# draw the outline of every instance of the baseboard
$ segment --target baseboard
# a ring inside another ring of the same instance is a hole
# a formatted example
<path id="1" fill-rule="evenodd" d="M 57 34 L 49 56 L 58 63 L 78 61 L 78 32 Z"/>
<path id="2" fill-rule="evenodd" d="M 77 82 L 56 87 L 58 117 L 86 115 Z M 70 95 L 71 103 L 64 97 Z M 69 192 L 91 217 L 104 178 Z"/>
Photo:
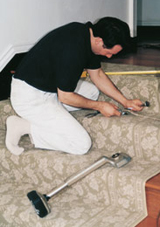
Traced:
<path id="1" fill-rule="evenodd" d="M 10 44 L 1 55 L 0 58 L 0 73 L 4 68 L 11 60 L 16 54 L 27 52 L 34 44 L 32 43 L 26 43 L 28 44 L 12 45 Z"/>

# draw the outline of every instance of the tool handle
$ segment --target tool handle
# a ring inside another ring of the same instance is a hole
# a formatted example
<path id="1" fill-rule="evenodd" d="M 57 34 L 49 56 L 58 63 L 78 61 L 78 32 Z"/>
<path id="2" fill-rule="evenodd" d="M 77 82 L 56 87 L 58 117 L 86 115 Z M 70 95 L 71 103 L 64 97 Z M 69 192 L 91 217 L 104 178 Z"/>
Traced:
<path id="1" fill-rule="evenodd" d="M 83 170 L 82 170 L 79 172 L 66 179 L 65 183 L 66 182 L 68 186 L 70 186 L 84 177 L 100 167 L 108 162 L 107 158 L 104 156 L 98 160 L 94 163 Z"/>
<path id="2" fill-rule="evenodd" d="M 47 194 L 46 196 L 49 198 L 53 196 L 63 189 L 67 187 L 68 186 L 70 186 L 75 183 L 79 180 L 81 179 L 92 172 L 108 162 L 109 162 L 107 157 L 104 156 L 98 160 L 94 163 L 83 170 L 82 170 L 79 172 L 78 172 L 65 180 L 65 182 L 60 185 L 52 190 L 52 191 Z"/>

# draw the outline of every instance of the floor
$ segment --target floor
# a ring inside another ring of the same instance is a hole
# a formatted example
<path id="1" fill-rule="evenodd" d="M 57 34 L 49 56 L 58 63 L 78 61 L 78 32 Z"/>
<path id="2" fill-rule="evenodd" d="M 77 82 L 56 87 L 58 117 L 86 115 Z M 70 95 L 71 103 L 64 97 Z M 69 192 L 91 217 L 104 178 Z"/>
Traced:
<path id="1" fill-rule="evenodd" d="M 160 68 L 160 49 L 155 49 L 151 47 L 147 47 L 143 46 L 145 47 L 138 47 L 136 53 L 128 54 L 124 56 L 112 58 L 113 59 L 108 59 L 104 60 L 105 62 L 116 63 L 128 64 L 137 65 L 148 66 L 152 66 L 158 68 Z"/>
<path id="2" fill-rule="evenodd" d="M 137 32 L 137 47 L 135 51 L 133 53 L 127 54 L 123 56 L 114 56 L 113 58 L 109 59 L 103 59 L 103 61 L 112 63 L 116 63 L 129 64 L 136 65 L 151 66 L 155 67 L 159 69 L 160 67 L 160 27 L 138 27 Z"/>

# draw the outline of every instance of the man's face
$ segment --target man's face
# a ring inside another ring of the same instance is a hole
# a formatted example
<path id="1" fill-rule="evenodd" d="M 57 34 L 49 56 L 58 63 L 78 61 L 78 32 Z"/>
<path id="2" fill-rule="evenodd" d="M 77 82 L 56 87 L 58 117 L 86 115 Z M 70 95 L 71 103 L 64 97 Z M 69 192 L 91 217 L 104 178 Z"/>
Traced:
<path id="1" fill-rule="evenodd" d="M 112 56 L 117 54 L 123 49 L 121 45 L 116 45 L 111 48 L 110 49 L 105 46 L 102 39 L 98 37 L 97 36 L 94 40 L 93 44 L 92 45 L 92 50 L 94 54 L 99 55 L 106 56 L 107 58 L 111 58 Z"/>
<path id="2" fill-rule="evenodd" d="M 105 56 L 108 58 L 110 58 L 114 55 L 118 54 L 122 49 L 123 48 L 119 45 L 116 45 L 114 46 L 110 49 L 109 49 L 104 46 L 103 46 L 101 51 L 100 54 L 100 55 Z"/>
<path id="3" fill-rule="evenodd" d="M 94 53 L 98 55 L 107 56 L 105 57 L 110 58 L 114 55 L 118 54 L 122 49 L 121 45 L 116 45 L 109 49 L 104 45 L 100 45 L 102 46 L 97 47 L 96 51 Z"/>

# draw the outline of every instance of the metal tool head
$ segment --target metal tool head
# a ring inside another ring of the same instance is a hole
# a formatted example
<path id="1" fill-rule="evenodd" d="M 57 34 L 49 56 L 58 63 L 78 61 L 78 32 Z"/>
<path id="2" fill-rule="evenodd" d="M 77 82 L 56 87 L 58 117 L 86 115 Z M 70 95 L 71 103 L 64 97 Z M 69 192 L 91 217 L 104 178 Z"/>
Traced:
<path id="1" fill-rule="evenodd" d="M 36 212 L 38 216 L 42 218 L 49 214 L 51 211 L 49 206 L 47 202 L 50 199 L 48 198 L 44 195 L 41 194 L 34 190 L 32 191 L 27 194 L 27 196 L 31 202 L 33 206 L 34 207 Z"/>
<path id="2" fill-rule="evenodd" d="M 123 111 L 125 110 L 118 109 L 118 110 L 121 114 L 122 115 L 126 115 L 131 114 L 127 111 Z"/>
<path id="3" fill-rule="evenodd" d="M 150 102 L 146 101 L 145 102 L 143 105 L 146 107 L 149 107 L 150 106 Z"/>
<path id="4" fill-rule="evenodd" d="M 123 167 L 125 165 L 131 161 L 131 157 L 125 153 L 116 153 L 114 154 L 113 154 L 111 158 L 105 157 L 111 165 L 117 168 Z"/>
<path id="5" fill-rule="evenodd" d="M 99 115 L 97 114 L 102 114 L 98 111 L 94 112 L 96 111 L 92 112 L 88 114 L 85 115 L 85 117 L 89 118 Z"/>

